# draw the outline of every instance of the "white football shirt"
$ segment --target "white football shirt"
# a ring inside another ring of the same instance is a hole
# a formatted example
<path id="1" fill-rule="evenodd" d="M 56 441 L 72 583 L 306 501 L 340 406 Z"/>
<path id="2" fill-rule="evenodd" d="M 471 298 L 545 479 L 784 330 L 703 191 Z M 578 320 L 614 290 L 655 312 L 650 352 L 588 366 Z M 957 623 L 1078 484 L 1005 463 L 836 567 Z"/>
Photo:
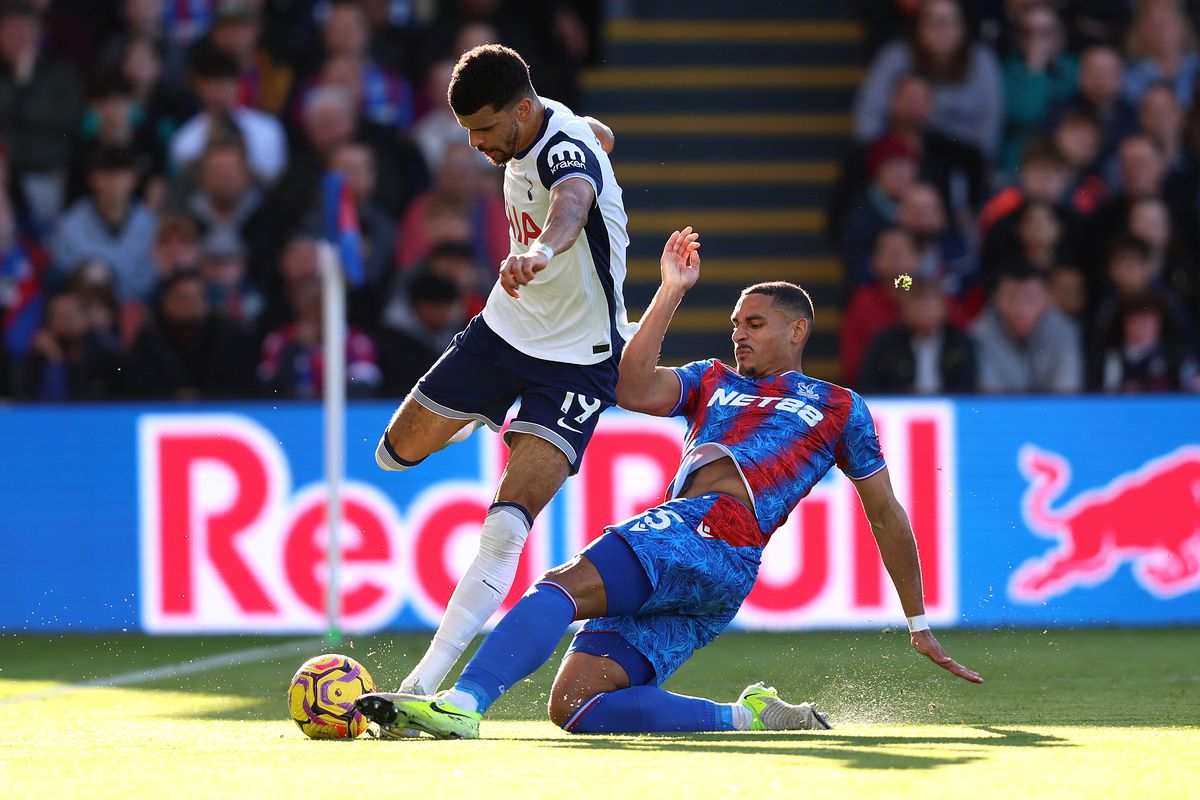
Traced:
<path id="1" fill-rule="evenodd" d="M 622 291 L 626 273 L 627 221 L 621 191 L 608 158 L 588 125 L 560 103 L 541 97 L 546 109 L 545 121 L 534 143 L 505 164 L 504 198 L 510 229 L 510 253 L 525 253 L 543 230 L 548 213 L 551 189 L 570 177 L 586 180 L 594 187 L 596 197 L 583 229 L 573 246 L 559 254 L 527 285 L 520 288 L 520 299 L 510 297 L 497 281 L 481 313 L 489 327 L 519 351 L 544 360 L 586 365 L 602 362 L 620 350 L 637 328 L 628 322 Z"/>

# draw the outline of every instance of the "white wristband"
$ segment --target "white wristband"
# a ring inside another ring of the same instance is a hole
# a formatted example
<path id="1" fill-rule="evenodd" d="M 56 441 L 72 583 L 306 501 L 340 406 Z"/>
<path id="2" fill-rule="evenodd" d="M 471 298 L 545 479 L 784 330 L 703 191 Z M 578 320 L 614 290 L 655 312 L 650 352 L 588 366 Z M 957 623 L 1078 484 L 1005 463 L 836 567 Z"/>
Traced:
<path id="1" fill-rule="evenodd" d="M 547 261 L 551 261 L 555 256 L 554 250 L 548 245 L 540 240 L 535 240 L 526 252 L 531 254 L 537 252 L 541 252 L 546 256 Z"/>
<path id="2" fill-rule="evenodd" d="M 918 632 L 931 629 L 926 619 L 926 615 L 922 614 L 919 615 L 907 617 L 907 623 L 910 633 Z"/>

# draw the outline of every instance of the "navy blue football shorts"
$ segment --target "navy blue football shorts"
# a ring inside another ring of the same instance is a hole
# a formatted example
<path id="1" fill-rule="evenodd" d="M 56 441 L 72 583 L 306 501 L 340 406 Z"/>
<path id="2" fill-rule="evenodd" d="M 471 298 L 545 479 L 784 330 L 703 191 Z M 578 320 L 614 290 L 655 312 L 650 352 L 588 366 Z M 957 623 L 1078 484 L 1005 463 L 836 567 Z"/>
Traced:
<path id="1" fill-rule="evenodd" d="M 449 419 L 477 420 L 499 432 L 512 405 L 520 397 L 520 410 L 504 435 L 507 445 L 513 433 L 528 433 L 557 445 L 570 462 L 572 475 L 577 472 L 585 449 L 601 413 L 614 404 L 619 354 L 595 365 L 581 365 L 543 360 L 524 354 L 505 341 L 486 324 L 481 314 L 475 316 L 413 389 L 413 397 L 426 408 Z"/>

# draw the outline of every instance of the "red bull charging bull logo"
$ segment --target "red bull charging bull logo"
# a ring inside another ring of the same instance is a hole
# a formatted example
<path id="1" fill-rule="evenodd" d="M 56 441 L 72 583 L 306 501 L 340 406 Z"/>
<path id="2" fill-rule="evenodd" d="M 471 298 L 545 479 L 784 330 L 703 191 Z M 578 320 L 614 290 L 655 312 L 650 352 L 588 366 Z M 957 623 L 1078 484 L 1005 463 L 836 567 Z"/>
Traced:
<path id="1" fill-rule="evenodd" d="M 1148 593 L 1159 598 L 1172 598 L 1200 588 L 1200 446 L 1190 445 L 1149 461 L 1133 471 L 1119 475 L 1106 486 L 1084 491 L 1068 502 L 1052 507 L 1071 482 L 1071 466 L 1063 457 L 1028 444 L 1019 450 L 1019 467 L 1029 483 L 1022 502 L 1023 516 L 1031 532 L 1059 542 L 1052 550 L 1021 565 L 1010 580 L 1010 596 L 1019 602 L 1036 603 L 1082 587 L 1093 587 L 1110 579 L 1123 564 L 1132 564 L 1132 576 Z"/>

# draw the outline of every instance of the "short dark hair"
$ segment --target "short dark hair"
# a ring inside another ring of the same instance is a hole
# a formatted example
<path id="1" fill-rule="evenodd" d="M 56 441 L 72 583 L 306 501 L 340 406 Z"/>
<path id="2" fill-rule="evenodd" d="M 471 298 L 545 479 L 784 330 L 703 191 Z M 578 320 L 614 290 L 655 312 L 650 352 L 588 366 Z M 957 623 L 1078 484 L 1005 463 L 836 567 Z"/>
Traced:
<path id="1" fill-rule="evenodd" d="M 758 294 L 771 297 L 776 304 L 786 310 L 813 323 L 815 316 L 814 308 L 810 295 L 802 288 L 796 284 L 784 281 L 773 281 L 755 284 L 745 288 L 741 293 L 743 297 L 752 294 Z"/>
<path id="2" fill-rule="evenodd" d="M 1132 255 L 1140 260 L 1147 261 L 1152 257 L 1152 249 L 1146 241 L 1128 232 L 1124 232 L 1113 238 L 1108 249 L 1108 260 L 1112 261 L 1117 255 Z"/>
<path id="3" fill-rule="evenodd" d="M 1044 286 L 1048 284 L 1047 274 L 1042 270 L 1038 269 L 1024 260 L 1012 260 L 1007 263 L 1000 272 L 997 279 L 997 286 L 1004 282 L 1024 283 L 1037 282 Z"/>
<path id="4" fill-rule="evenodd" d="M 1022 167 L 1036 163 L 1043 163 L 1050 164 L 1061 169 L 1066 166 L 1066 162 L 1058 148 L 1051 140 L 1040 135 L 1030 140 L 1022 153 L 1020 163 Z"/>
<path id="5" fill-rule="evenodd" d="M 203 79 L 230 79 L 235 80 L 241 76 L 241 70 L 237 63 L 232 57 L 221 51 L 206 40 L 201 40 L 193 49 L 189 61 L 189 69 L 196 78 Z"/>
<path id="6" fill-rule="evenodd" d="M 528 65 L 516 51 L 501 45 L 489 44 L 476 47 L 464 53 L 455 65 L 448 91 L 448 101 L 454 113 L 460 116 L 467 116 L 475 113 L 489 105 L 498 111 L 509 107 L 524 97 L 533 96 L 533 91 Z"/>
<path id="7" fill-rule="evenodd" d="M 137 165 L 135 153 L 132 149 L 126 147 L 111 145 L 103 145 L 94 149 L 88 159 L 88 172 L 106 171 L 137 170 Z"/>
<path id="8" fill-rule="evenodd" d="M 425 273 L 419 275 L 409 284 L 408 293 L 411 303 L 428 302 L 450 304 L 458 301 L 460 297 L 458 286 L 453 281 L 433 274 Z"/>

